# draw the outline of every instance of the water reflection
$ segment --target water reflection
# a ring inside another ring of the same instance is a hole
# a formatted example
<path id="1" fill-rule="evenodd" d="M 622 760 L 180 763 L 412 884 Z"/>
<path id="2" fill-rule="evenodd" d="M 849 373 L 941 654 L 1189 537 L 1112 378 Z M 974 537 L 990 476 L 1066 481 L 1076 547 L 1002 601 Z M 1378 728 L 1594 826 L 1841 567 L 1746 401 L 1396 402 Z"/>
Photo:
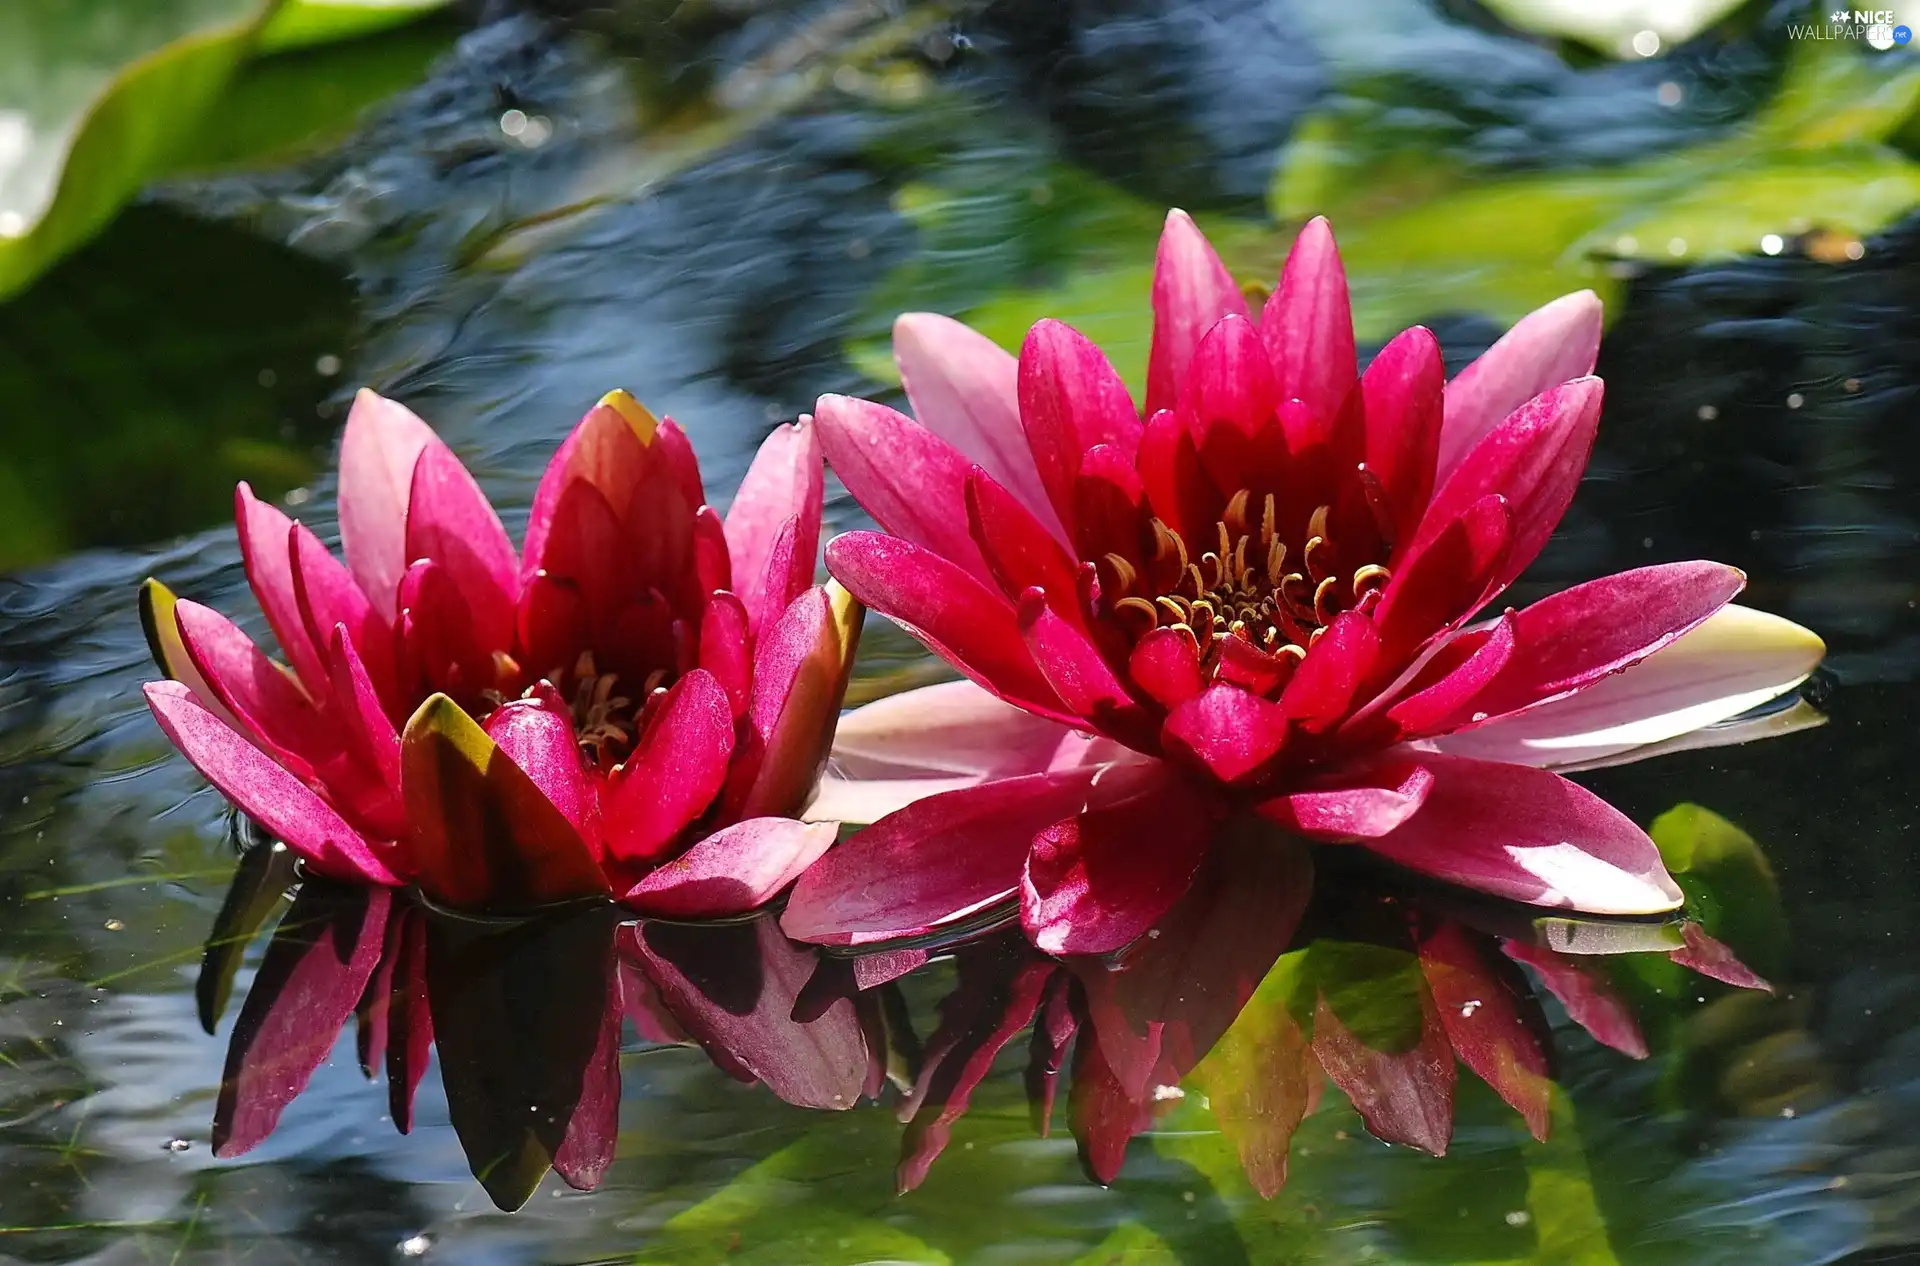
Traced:
<path id="1" fill-rule="evenodd" d="M 437 1049 L 449 1116 L 472 1171 L 502 1210 L 522 1206 L 550 1167 L 577 1190 L 596 1188 L 613 1159 L 618 1132 L 622 1020 L 646 1043 L 697 1045 L 720 1072 L 799 1107 L 834 1110 L 885 1097 L 891 1080 L 905 1131 L 895 1180 L 903 1192 L 921 1185 L 999 1054 L 1025 1037 L 1028 1112 L 1042 1137 L 1062 1112 L 1089 1178 L 1104 1185 L 1119 1178 L 1130 1142 L 1193 1092 L 1209 1107 L 1257 1192 L 1271 1198 L 1286 1181 L 1292 1137 L 1329 1082 L 1350 1100 L 1375 1137 L 1444 1156 L 1453 1137 L 1457 1060 L 1490 1086 L 1539 1140 L 1548 1135 L 1556 1052 L 1540 998 L 1549 993 L 1598 1040 L 1641 1059 L 1649 1053 L 1631 1002 L 1600 961 L 1606 955 L 1656 955 L 1746 988 L 1768 989 L 1692 918 L 1590 920 L 1444 888 L 1338 848 L 1318 850 L 1247 819 L 1224 829 L 1188 893 L 1137 942 L 1111 956 L 1046 957 L 1027 944 L 1013 910 L 992 911 L 960 940 L 906 942 L 835 955 L 785 938 L 773 913 L 704 922 L 633 920 L 602 899 L 565 904 L 528 918 L 484 918 L 447 911 L 405 892 L 298 874 L 281 846 L 260 842 L 243 856 L 201 966 L 202 1023 L 213 1032 L 237 953 L 289 882 L 296 895 L 276 926 L 232 1032 L 211 1134 L 217 1156 L 240 1156 L 264 1141 L 352 1022 L 361 1073 L 386 1078 L 392 1123 L 407 1134 L 430 1046 Z M 946 974 L 953 976 L 923 1040 L 901 986 L 914 973 Z"/>

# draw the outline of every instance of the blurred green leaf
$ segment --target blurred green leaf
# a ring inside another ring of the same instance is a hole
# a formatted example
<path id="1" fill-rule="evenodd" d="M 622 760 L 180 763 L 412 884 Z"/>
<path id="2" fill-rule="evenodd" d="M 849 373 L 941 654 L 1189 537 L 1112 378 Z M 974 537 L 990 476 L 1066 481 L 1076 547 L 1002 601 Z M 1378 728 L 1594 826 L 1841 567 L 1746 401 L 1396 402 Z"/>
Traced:
<path id="1" fill-rule="evenodd" d="M 135 190 L 164 167 L 180 143 L 224 90 L 272 0 L 93 0 L 12 0 L 0 9 L 0 296 L 17 290 L 47 265 L 100 229 Z"/>
<path id="2" fill-rule="evenodd" d="M 451 0 L 285 0 L 260 33 L 256 51 L 270 53 L 370 35 L 399 26 L 446 7 Z"/>
<path id="3" fill-rule="evenodd" d="M 1764 976 L 1778 971 L 1783 961 L 1788 929 L 1773 868 L 1753 837 L 1730 821 L 1701 806 L 1685 802 L 1657 817 L 1648 829 L 1666 865 L 1686 894 L 1688 911 L 1715 937 L 1724 941 Z"/>

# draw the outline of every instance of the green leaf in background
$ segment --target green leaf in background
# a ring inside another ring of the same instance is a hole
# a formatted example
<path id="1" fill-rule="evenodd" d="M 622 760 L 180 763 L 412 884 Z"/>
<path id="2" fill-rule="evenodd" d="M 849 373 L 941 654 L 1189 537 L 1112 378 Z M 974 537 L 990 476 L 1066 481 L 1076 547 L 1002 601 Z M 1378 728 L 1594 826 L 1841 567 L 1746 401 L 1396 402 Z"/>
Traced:
<path id="1" fill-rule="evenodd" d="M 1510 323 L 1542 303 L 1576 288 L 1594 288 L 1612 303 L 1620 291 L 1613 260 L 1680 265 L 1782 248 L 1793 238 L 1816 234 L 1823 257 L 1857 257 L 1857 242 L 1920 202 L 1920 165 L 1890 143 L 1920 103 L 1920 59 L 1864 56 L 1836 45 L 1798 44 L 1779 91 L 1756 117 L 1715 141 L 1620 168 L 1488 179 L 1419 147 L 1381 149 L 1391 105 L 1366 103 L 1308 121 L 1283 153 L 1270 202 L 1283 223 L 1325 213 L 1333 219 L 1350 275 L 1358 334 L 1375 342 L 1436 312 L 1470 310 Z M 1276 260 L 1230 256 L 1235 272 L 1265 276 Z"/>
<path id="2" fill-rule="evenodd" d="M 409 23 L 424 15 L 445 8 L 451 0 L 285 0 L 259 34 L 256 46 L 257 53 L 275 53 L 329 42 L 364 37 Z"/>
<path id="3" fill-rule="evenodd" d="M 0 9 L 0 296 L 16 291 L 51 262 L 99 230 L 140 185 L 163 168 L 180 136 L 191 129 L 225 89 L 269 0 L 12 0 Z"/>
<path id="4" fill-rule="evenodd" d="M 444 5 L 445 0 L 112 0 L 8 0 L 0 9 L 0 298 L 19 290 L 49 265 L 99 231 L 140 188 L 187 156 L 204 165 L 210 154 L 229 157 L 243 149 L 232 136 L 264 131 L 275 145 L 253 137 L 254 152 L 283 150 L 291 129 L 313 130 L 335 124 L 369 99 L 367 72 L 337 76 L 328 90 L 252 92 L 226 103 L 228 88 L 254 49 L 296 49 L 382 30 Z M 229 139 L 193 150 L 193 140 L 215 115 L 224 115 Z M 392 63 L 370 83 L 395 87 Z"/>

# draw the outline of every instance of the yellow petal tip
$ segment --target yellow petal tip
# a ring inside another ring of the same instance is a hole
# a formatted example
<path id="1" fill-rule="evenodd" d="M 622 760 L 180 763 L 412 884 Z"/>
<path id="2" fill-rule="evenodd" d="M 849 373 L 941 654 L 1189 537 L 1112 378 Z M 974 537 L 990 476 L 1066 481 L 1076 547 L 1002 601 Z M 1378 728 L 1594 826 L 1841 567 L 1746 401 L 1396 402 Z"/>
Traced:
<path id="1" fill-rule="evenodd" d="M 612 409 L 626 421 L 643 444 L 651 442 L 658 428 L 658 421 L 648 409 L 629 393 L 621 389 L 616 389 L 605 394 L 598 402 L 598 406 Z"/>

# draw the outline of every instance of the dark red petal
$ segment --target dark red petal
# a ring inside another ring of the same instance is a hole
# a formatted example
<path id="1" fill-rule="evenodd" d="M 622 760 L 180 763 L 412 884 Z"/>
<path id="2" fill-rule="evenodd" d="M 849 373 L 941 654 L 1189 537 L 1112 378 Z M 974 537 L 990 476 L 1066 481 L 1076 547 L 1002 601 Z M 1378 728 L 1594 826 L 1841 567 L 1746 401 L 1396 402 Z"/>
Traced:
<path id="1" fill-rule="evenodd" d="M 1393 724 L 1396 737 L 1419 738 L 1452 728 L 1459 723 L 1450 719 L 1469 711 L 1483 711 L 1483 694 L 1509 664 L 1515 650 L 1517 621 L 1515 613 L 1508 611 L 1487 630 L 1471 653 L 1436 679 L 1387 707 L 1386 717 Z"/>
<path id="2" fill-rule="evenodd" d="M 1179 759 L 1229 785 L 1254 783 L 1267 773 L 1287 742 L 1291 729 L 1281 705 L 1252 694 L 1236 686 L 1215 683 L 1168 714 L 1161 735 L 1170 758 Z"/>
<path id="3" fill-rule="evenodd" d="M 1080 558 L 1097 559 L 1110 552 L 1132 561 L 1138 556 L 1142 538 L 1144 489 L 1135 467 L 1135 457 L 1108 445 L 1098 445 L 1084 453 L 1074 492 L 1074 544 Z"/>
<path id="4" fill-rule="evenodd" d="M 433 1033 L 430 1005 L 427 994 L 425 921 L 418 908 L 407 906 L 395 929 L 396 938 L 385 950 L 395 959 L 389 1017 L 386 1069 L 389 1111 L 399 1134 L 411 1132 L 415 1092 L 430 1063 Z"/>
<path id="5" fill-rule="evenodd" d="M 1033 840 L 1041 830 L 1081 810 L 1098 771 L 1086 768 L 998 780 L 926 798 L 880 820 L 824 856 L 797 881 L 782 919 L 784 930 L 797 939 L 832 945 L 855 945 L 924 934 L 938 925 L 1014 896 Z"/>
<path id="6" fill-rule="evenodd" d="M 1683 948 L 1670 952 L 1671 960 L 1698 973 L 1739 988 L 1774 992 L 1771 984 L 1740 962 L 1729 947 L 1709 935 L 1698 922 L 1689 921 L 1681 928 L 1685 943 Z"/>
<path id="7" fill-rule="evenodd" d="M 1284 440 L 1274 418 L 1279 401 L 1266 351 L 1254 325 L 1242 317 L 1228 317 L 1209 330 L 1196 349 L 1179 397 L 1179 412 L 1191 430 L 1210 478 L 1223 491 L 1267 486 L 1284 458 Z"/>
<path id="8" fill-rule="evenodd" d="M 1509 552 L 1509 509 L 1501 497 L 1491 494 L 1476 501 L 1432 539 L 1419 545 L 1398 567 L 1372 617 L 1380 642 L 1379 662 L 1384 666 L 1407 664 L 1424 643 L 1464 621 L 1486 600 Z"/>
<path id="9" fill-rule="evenodd" d="M 752 677 L 752 651 L 748 612 L 736 596 L 724 592 L 711 595 L 700 625 L 699 666 L 712 674 L 725 690 L 734 718 L 744 716 L 751 695 Z"/>
<path id="10" fill-rule="evenodd" d="M 1169 527 L 1189 542 L 1205 539 L 1225 502 L 1203 470 L 1194 435 L 1180 415 L 1171 410 L 1163 410 L 1150 418 L 1141 437 L 1136 465 L 1149 510 Z"/>
<path id="11" fill-rule="evenodd" d="M 1083 625 L 1060 612 L 1075 601 L 1071 593 L 1050 595 L 1034 587 L 1021 596 L 1017 615 L 1022 634 L 1042 676 L 1071 713 L 1082 719 L 1081 724 L 1142 750 L 1152 751 L 1152 719 L 1084 630 Z"/>
<path id="12" fill-rule="evenodd" d="M 1079 724 L 1037 668 L 1020 630 L 1013 607 L 999 592 L 937 554 L 896 537 L 855 531 L 829 541 L 827 555 L 830 572 L 864 604 L 896 621 L 948 663 L 1002 699 L 1069 724 Z"/>
<path id="13" fill-rule="evenodd" d="M 549 685 L 535 697 L 514 700 L 492 711 L 482 728 L 504 757 L 519 768 L 573 826 L 590 853 L 597 857 L 602 854 L 600 797 L 583 759 L 568 709 Z"/>
<path id="14" fill-rule="evenodd" d="M 1161 627 L 1150 631 L 1135 646 L 1129 658 L 1128 677 L 1146 694 L 1165 708 L 1174 709 L 1200 693 L 1206 686 L 1197 642 L 1189 630 Z"/>
<path id="15" fill-rule="evenodd" d="M 1423 973 L 1448 1038 L 1457 1056 L 1524 1118 L 1535 1139 L 1546 1139 L 1552 1089 L 1545 1021 L 1531 991 L 1512 964 L 1500 956 L 1492 939 L 1450 923 L 1441 923 L 1421 937 L 1418 948 Z"/>
<path id="16" fill-rule="evenodd" d="M 1051 954 L 1103 954 L 1117 950 L 1144 934 L 1186 891 L 1213 837 L 1219 807 L 1208 796 L 1164 770 L 1150 768 L 1131 786 L 1124 798 L 1065 818 L 1035 835 L 1021 883 L 1022 921 L 1037 948 Z"/>
<path id="17" fill-rule="evenodd" d="M 1096 445 L 1111 445 L 1126 456 L 1137 451 L 1140 441 L 1139 415 L 1123 382 L 1102 352 L 1075 329 L 1050 318 L 1036 323 L 1026 336 L 1019 357 L 1018 385 L 1021 419 L 1041 480 L 1070 534 L 1074 531 L 1074 486 L 1085 452 Z"/>
<path id="18" fill-rule="evenodd" d="M 1323 1070 L 1354 1104 L 1370 1132 L 1386 1141 L 1403 1143 L 1444 1156 L 1451 1136 L 1456 1075 L 1453 1055 L 1434 1002 L 1423 982 L 1417 981 L 1421 1022 L 1417 1043 L 1406 1049 L 1377 1048 L 1345 1025 L 1323 993 L 1314 1018 L 1312 1048 Z"/>
<path id="19" fill-rule="evenodd" d="M 969 529 L 994 579 L 1008 599 L 1015 601 L 1031 586 L 1064 596 L 1076 593 L 1078 567 L 1062 546 L 1020 501 L 976 465 L 969 474 L 964 492 Z M 1066 604 L 1063 613 L 1076 624 L 1085 624 L 1076 604 Z"/>
<path id="20" fill-rule="evenodd" d="M 1243 636 L 1230 635 L 1215 642 L 1218 657 L 1214 671 L 1216 680 L 1226 684 L 1235 685 L 1264 698 L 1273 698 L 1295 675 L 1302 661 L 1297 656 L 1286 653 L 1271 653 L 1255 646 Z"/>
<path id="21" fill-rule="evenodd" d="M 604 830 L 608 854 L 627 863 L 652 863 L 670 854 L 686 826 L 703 813 L 724 784 L 735 739 L 734 717 L 725 689 L 711 672 L 696 669 L 670 687 L 622 770 L 610 778 L 604 801 Z"/>
<path id="22" fill-rule="evenodd" d="M 734 589 L 734 572 L 723 522 L 711 506 L 702 506 L 695 512 L 693 530 L 694 571 L 698 589 L 704 595 L 720 590 Z M 798 552 L 793 546 L 793 536 L 787 538 L 788 547 L 784 561 L 773 569 L 783 576 L 791 569 Z M 807 583 L 811 582 L 814 559 L 808 557 L 805 568 Z M 815 549 L 817 553 L 817 524 L 815 530 Z"/>
<path id="23" fill-rule="evenodd" d="M 1373 674 L 1376 661 L 1381 657 L 1380 640 L 1372 620 L 1358 612 L 1350 611 L 1338 614 L 1313 643 L 1286 686 L 1280 700 L 1281 712 L 1304 732 L 1316 735 L 1330 730 L 1348 715 L 1364 682 Z"/>

